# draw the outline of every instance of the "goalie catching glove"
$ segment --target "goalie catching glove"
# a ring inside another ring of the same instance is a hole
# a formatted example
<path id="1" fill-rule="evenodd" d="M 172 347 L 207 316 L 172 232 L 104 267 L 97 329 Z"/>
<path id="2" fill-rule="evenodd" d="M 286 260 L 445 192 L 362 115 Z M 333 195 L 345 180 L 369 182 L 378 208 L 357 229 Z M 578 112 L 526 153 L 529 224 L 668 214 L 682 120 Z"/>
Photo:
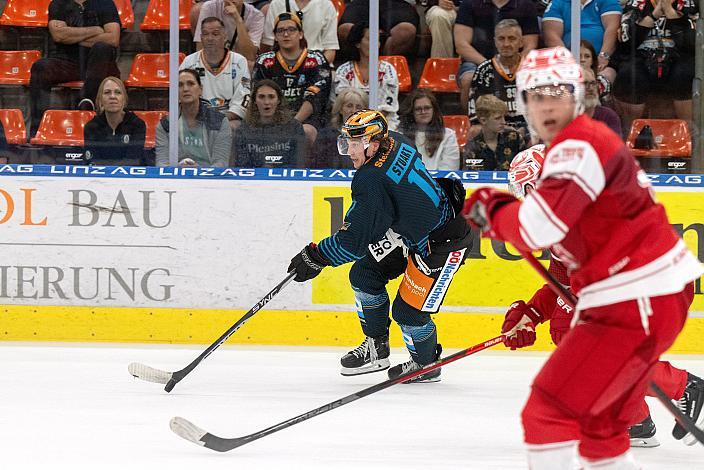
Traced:
<path id="1" fill-rule="evenodd" d="M 315 243 L 310 243 L 301 250 L 292 260 L 288 268 L 288 272 L 290 273 L 295 271 L 296 275 L 294 280 L 298 282 L 304 282 L 314 278 L 321 272 L 324 267 L 330 264 L 319 251 Z"/>
<path id="2" fill-rule="evenodd" d="M 535 329 L 536 325 L 542 322 L 542 315 L 533 307 L 527 304 L 524 301 L 520 300 L 511 304 L 505 316 L 505 320 L 502 326 L 502 334 L 504 334 L 504 344 L 512 350 L 533 345 L 536 340 L 536 334 Z"/>

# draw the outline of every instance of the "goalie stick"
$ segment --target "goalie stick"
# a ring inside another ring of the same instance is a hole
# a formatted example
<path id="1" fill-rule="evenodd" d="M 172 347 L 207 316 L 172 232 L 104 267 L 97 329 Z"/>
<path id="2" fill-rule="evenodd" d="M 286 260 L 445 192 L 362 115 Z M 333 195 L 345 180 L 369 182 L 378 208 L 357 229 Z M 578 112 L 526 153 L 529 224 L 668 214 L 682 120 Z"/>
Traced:
<path id="1" fill-rule="evenodd" d="M 129 373 L 135 377 L 143 380 L 162 384 L 166 384 L 164 390 L 169 393 L 174 387 L 174 386 L 192 371 L 201 362 L 238 330 L 247 321 L 262 308 L 288 284 L 295 277 L 295 270 L 287 274 L 286 278 L 270 291 L 260 300 L 243 316 L 224 333 L 202 353 L 188 365 L 182 369 L 174 372 L 163 371 L 140 363 L 133 363 L 129 364 L 128 369 Z"/>
<path id="2" fill-rule="evenodd" d="M 235 438 L 224 438 L 216 436 L 200 428 L 184 418 L 178 417 L 171 418 L 170 427 L 173 432 L 179 436 L 198 445 L 220 452 L 226 452 L 302 422 L 319 415 L 380 391 L 438 368 L 503 342 L 504 336 L 502 335 L 458 352 L 425 366 L 418 370 L 412 371 L 395 378 L 387 380 L 289 419 L 251 434 Z"/>
<path id="3" fill-rule="evenodd" d="M 704 446 L 704 431 L 698 428 L 694 422 L 682 413 L 679 409 L 655 382 L 651 381 L 649 385 L 655 393 L 657 398 L 674 417 L 677 422 L 686 430 L 690 433 Z M 530 253 L 519 250 L 519 252 L 540 275 L 546 282 L 549 287 L 553 292 L 561 297 L 574 308 L 577 302 L 577 298 L 556 280 L 554 276 Z"/>

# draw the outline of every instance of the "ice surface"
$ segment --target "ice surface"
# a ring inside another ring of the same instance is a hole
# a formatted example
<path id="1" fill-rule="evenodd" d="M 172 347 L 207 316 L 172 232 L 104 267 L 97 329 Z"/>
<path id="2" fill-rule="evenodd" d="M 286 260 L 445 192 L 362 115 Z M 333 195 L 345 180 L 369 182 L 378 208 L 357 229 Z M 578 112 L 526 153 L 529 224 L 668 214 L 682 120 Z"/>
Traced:
<path id="1" fill-rule="evenodd" d="M 214 353 L 168 395 L 161 385 L 133 379 L 126 370 L 129 363 L 140 362 L 170 371 L 181 369 L 200 353 L 205 347 L 45 345 L 6 343 L 0 344 L 0 469 L 144 470 L 295 469 L 317 470 L 418 469 L 526 469 L 519 415 L 532 378 L 546 355 L 496 350 L 484 351 L 445 367 L 441 383 L 397 385 L 224 454 L 197 446 L 176 436 L 168 429 L 171 417 L 181 415 L 207 431 L 223 437 L 237 437 L 254 432 L 386 379 L 383 373 L 343 378 L 338 371 L 342 349 L 224 347 Z M 704 469 L 703 446 L 687 447 L 670 436 L 673 420 L 656 400 L 649 401 L 662 446 L 634 451 L 644 469 Z M 673 364 L 704 376 L 704 358 L 672 356 Z M 408 359 L 402 350 L 392 352 L 392 364 Z"/>

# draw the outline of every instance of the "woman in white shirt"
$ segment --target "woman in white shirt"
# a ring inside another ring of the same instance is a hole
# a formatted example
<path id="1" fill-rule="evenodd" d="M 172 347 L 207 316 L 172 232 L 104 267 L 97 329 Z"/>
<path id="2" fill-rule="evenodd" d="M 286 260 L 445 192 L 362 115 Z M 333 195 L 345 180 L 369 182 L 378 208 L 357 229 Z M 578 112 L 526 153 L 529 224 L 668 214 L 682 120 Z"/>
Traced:
<path id="1" fill-rule="evenodd" d="M 369 29 L 367 23 L 357 23 L 352 28 L 347 38 L 348 42 L 354 51 L 355 59 L 344 63 L 339 66 L 335 73 L 332 92 L 330 94 L 330 102 L 334 103 L 340 90 L 347 88 L 356 88 L 369 93 Z M 399 87 L 397 71 L 391 63 L 380 60 L 378 72 L 379 90 L 377 109 L 383 113 L 387 120 L 390 130 L 397 130 L 399 124 L 398 115 L 399 103 L 398 99 Z"/>
<path id="2" fill-rule="evenodd" d="M 422 157 L 423 162 L 428 170 L 458 170 L 460 165 L 460 152 L 455 131 L 444 126 L 442 113 L 437 100 L 431 92 L 420 89 L 414 89 L 408 96 L 404 102 L 400 114 L 400 126 L 399 131 L 414 142 Z"/>

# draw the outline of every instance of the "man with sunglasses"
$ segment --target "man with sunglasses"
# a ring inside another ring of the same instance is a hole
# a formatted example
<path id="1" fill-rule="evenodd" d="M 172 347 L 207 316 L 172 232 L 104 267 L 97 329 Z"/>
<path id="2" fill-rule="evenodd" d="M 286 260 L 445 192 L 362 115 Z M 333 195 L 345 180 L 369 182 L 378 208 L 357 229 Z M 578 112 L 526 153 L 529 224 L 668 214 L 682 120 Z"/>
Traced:
<path id="1" fill-rule="evenodd" d="M 352 205 L 346 214 L 342 227 L 333 235 L 322 240 L 319 244 L 311 243 L 292 259 L 288 272 L 296 271 L 295 281 L 302 282 L 315 278 L 326 266 L 338 266 L 352 262 L 349 278 L 356 298 L 357 311 L 365 338 L 361 345 L 348 353 L 341 359 L 342 375 L 349 376 L 387 370 L 391 379 L 436 361 L 442 350 L 437 341 L 436 327 L 430 315 L 438 311 L 454 275 L 463 263 L 471 246 L 472 236 L 459 212 L 464 198 L 464 190 L 459 180 L 435 180 L 430 176 L 422 162 L 422 156 L 404 135 L 388 131 L 388 123 L 381 112 L 374 110 L 362 110 L 351 115 L 342 127 L 337 149 L 341 155 L 349 155 L 356 172 L 351 184 Z M 412 360 L 389 368 L 389 309 L 399 326 Z M 392 306 L 386 288 L 387 283 L 403 274 L 403 278 Z M 440 368 L 414 378 L 411 382 L 436 382 L 440 380 Z"/>

